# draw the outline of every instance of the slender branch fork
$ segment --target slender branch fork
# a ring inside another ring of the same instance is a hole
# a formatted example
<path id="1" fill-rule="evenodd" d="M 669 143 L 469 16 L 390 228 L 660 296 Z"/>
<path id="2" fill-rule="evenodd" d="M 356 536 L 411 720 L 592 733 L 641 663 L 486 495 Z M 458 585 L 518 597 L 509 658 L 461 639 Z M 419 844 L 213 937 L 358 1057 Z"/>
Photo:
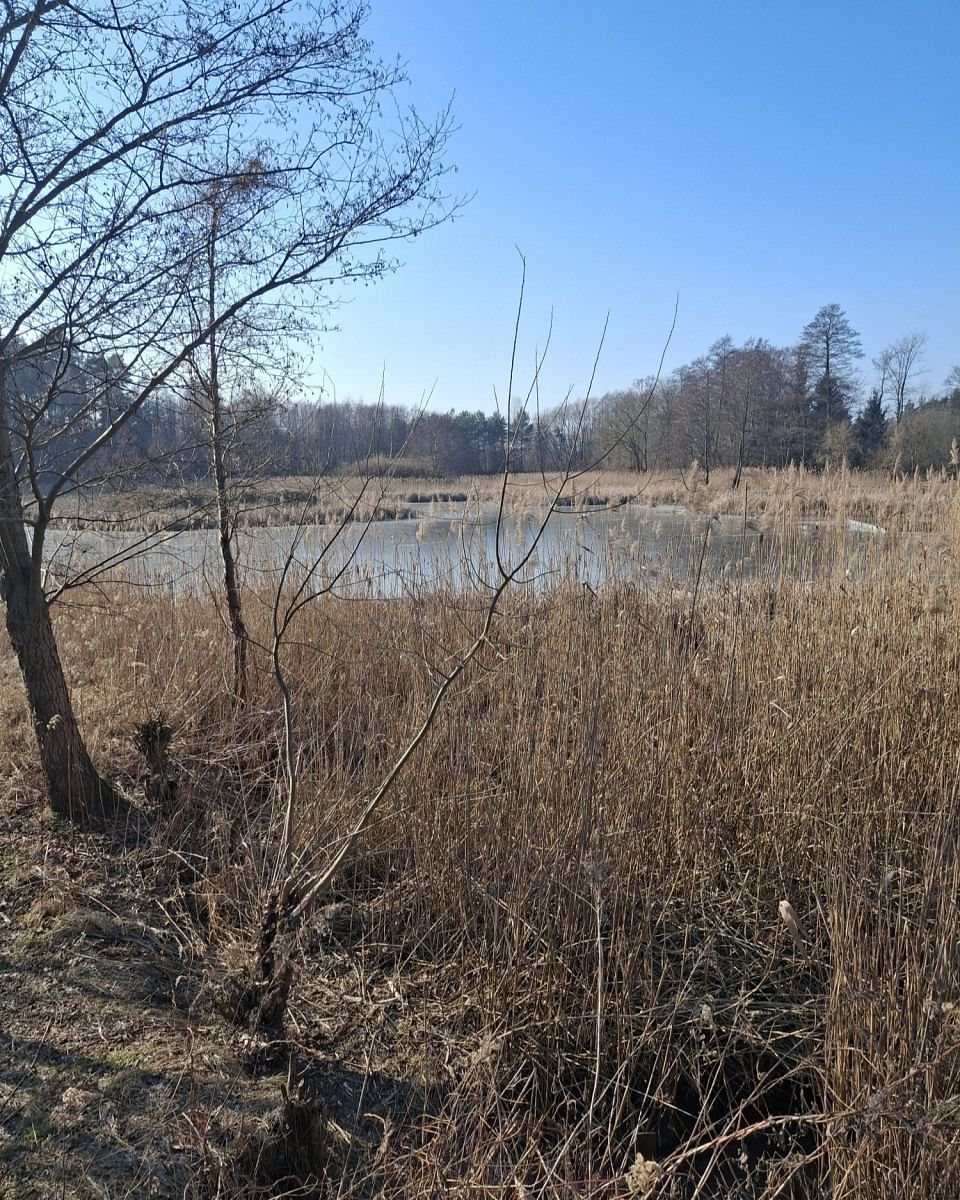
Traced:
<path id="1" fill-rule="evenodd" d="M 449 693 L 490 641 L 501 603 L 512 586 L 522 580 L 539 547 L 563 491 L 580 474 L 573 466 L 573 446 L 555 485 L 554 495 L 525 547 L 514 562 L 508 561 L 505 546 L 506 499 L 511 470 L 511 441 L 505 450 L 494 532 L 496 579 L 484 585 L 489 592 L 478 632 L 453 656 L 453 666 L 443 671 L 419 725 L 371 795 L 364 808 L 321 871 L 297 873 L 294 848 L 298 824 L 298 764 L 291 690 L 282 668 L 282 646 L 293 619 L 304 606 L 330 591 L 343 577 L 354 558 L 369 527 L 369 522 L 345 562 L 322 588 L 309 587 L 335 542 L 341 538 L 347 522 L 343 520 L 284 604 L 284 590 L 305 532 L 302 520 L 285 559 L 274 600 L 272 661 L 284 711 L 286 792 L 281 839 L 272 879 L 291 930 L 295 929 L 316 901 L 328 888 L 411 761 L 421 749 Z M 526 261 L 522 254 L 520 293 L 515 319 L 509 370 L 508 398 L 513 389 L 526 287 Z M 587 390 L 580 407 L 580 421 L 590 402 L 592 388 L 610 317 L 604 323 Z M 547 350 L 536 358 L 533 378 L 520 408 L 524 412 L 536 390 Z M 370 482 L 366 480 L 347 516 L 353 518 Z"/>

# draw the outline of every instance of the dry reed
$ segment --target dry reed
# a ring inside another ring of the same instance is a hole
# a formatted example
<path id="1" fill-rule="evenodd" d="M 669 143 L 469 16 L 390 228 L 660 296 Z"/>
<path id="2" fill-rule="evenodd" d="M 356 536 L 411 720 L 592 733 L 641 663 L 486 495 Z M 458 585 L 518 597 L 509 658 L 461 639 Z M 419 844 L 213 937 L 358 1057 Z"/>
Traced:
<path id="1" fill-rule="evenodd" d="M 957 843 L 960 808 L 960 651 L 954 530 L 957 486 L 946 480 L 824 481 L 785 472 L 749 493 L 794 548 L 768 576 L 703 578 L 696 588 L 622 581 L 587 590 L 572 579 L 510 597 L 489 647 L 448 703 L 332 898 L 362 912 L 363 933 L 342 959 L 305 949 L 297 1019 L 307 1051 L 322 1044 L 319 977 L 350 969 L 378 1022 L 377 1063 L 427 1098 L 376 1161 L 357 1168 L 340 1194 L 429 1195 L 652 1196 L 927 1197 L 960 1191 L 960 974 Z M 184 811 L 204 814 L 189 826 L 205 920 L 196 935 L 212 965 L 248 936 L 265 871 L 278 773 L 278 702 L 263 668 L 242 730 L 231 719 L 229 641 L 209 598 L 120 594 L 106 596 L 107 621 L 92 595 L 60 612 L 57 625 L 82 718 L 96 756 L 134 777 L 133 727 L 160 709 L 176 723 Z M 301 615 L 290 665 L 301 745 L 300 790 L 311 806 L 300 850 L 321 862 L 415 729 L 441 670 L 483 617 L 479 596 L 443 591 L 406 600 L 320 601 Z M 887 538 L 869 575 L 852 581 L 841 560 L 811 581 L 794 517 L 816 511 L 936 534 L 939 592 L 930 604 L 930 565 Z M 13 687 L 3 690 L 2 770 L 14 777 L 29 753 L 29 730 Z M 263 640 L 270 595 L 251 588 L 247 608 L 253 634 Z M 363 1066 L 363 1045 L 348 1039 L 325 1048 Z M 727 503 L 699 487 L 697 500 L 716 515 Z"/>

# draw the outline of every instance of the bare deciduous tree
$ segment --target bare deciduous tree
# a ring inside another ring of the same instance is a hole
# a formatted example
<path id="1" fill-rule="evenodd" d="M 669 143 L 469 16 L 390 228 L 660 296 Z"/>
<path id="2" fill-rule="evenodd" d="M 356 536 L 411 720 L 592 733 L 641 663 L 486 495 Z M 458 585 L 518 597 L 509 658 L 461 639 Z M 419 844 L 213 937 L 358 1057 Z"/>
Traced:
<path id="1" fill-rule="evenodd" d="M 95 769 L 82 739 L 58 653 L 43 576 L 46 536 L 58 499 L 81 487 L 104 482 L 104 451 L 192 356 L 254 303 L 296 289 L 377 277 L 393 265 L 385 247 L 448 216 L 441 160 L 451 127 L 447 112 L 429 124 L 394 103 L 402 72 L 377 61 L 363 35 L 365 4 L 325 0 L 310 8 L 285 0 L 243 0 L 230 6 L 214 0 L 133 0 L 119 7 L 110 0 L 29 0 L 8 5 L 0 27 L 0 450 L 0 559 L 7 628 L 20 664 L 34 721 L 49 801 L 56 812 L 87 824 L 115 821 L 118 797 Z M 258 154 L 273 188 L 251 231 L 250 252 L 211 316 L 192 321 L 188 279 L 199 248 L 184 236 L 184 218 L 199 189 L 232 186 Z M 71 373 L 81 360 L 104 365 L 95 384 L 71 390 Z M 42 387 L 31 392 L 22 381 L 40 360 L 49 364 Z M 378 116 L 385 105 L 394 106 L 388 134 Z"/>
<path id="2" fill-rule="evenodd" d="M 601 436 L 604 447 L 617 443 L 622 449 L 621 455 L 631 470 L 640 473 L 647 471 L 650 460 L 650 418 L 649 387 L 642 381 L 638 381 L 629 389 L 615 392 L 601 398 L 598 404 Z"/>
<path id="3" fill-rule="evenodd" d="M 913 381 L 922 368 L 923 356 L 927 341 L 926 334 L 913 333 L 904 336 L 885 348 L 874 361 L 874 366 L 880 375 L 879 394 L 882 403 L 888 387 L 892 393 L 895 422 L 900 422 L 912 391 Z"/>
<path id="4" fill-rule="evenodd" d="M 237 515 L 228 490 L 228 460 L 231 429 L 236 433 L 237 393 L 251 394 L 249 384 L 276 353 L 273 338 L 282 345 L 298 330 L 292 313 L 263 302 L 249 305 L 227 326 L 218 321 L 224 294 L 228 294 L 238 272 L 245 272 L 245 261 L 257 248 L 257 219 L 270 208 L 273 190 L 263 161 L 258 154 L 235 176 L 222 176 L 199 188 L 195 218 L 199 259 L 188 277 L 192 334 L 206 330 L 206 346 L 190 358 L 187 395 L 198 403 L 208 431 L 209 462 L 215 496 L 218 545 L 223 571 L 224 596 L 233 645 L 234 671 L 232 697 L 235 707 L 243 706 L 247 693 L 248 632 L 244 621 L 234 538 Z M 229 387 L 234 394 L 232 407 L 225 392 Z"/>
<path id="5" fill-rule="evenodd" d="M 282 1024 L 292 980 L 292 956 L 307 912 L 327 890 L 394 789 L 403 772 L 421 750 L 451 690 L 485 650 L 494 649 L 494 632 L 507 592 L 532 575 L 536 554 L 565 490 L 581 475 L 572 464 L 578 438 L 574 437 L 561 471 L 551 482 L 541 476 L 548 502 L 520 547 L 511 546 L 506 510 L 515 432 L 505 450 L 498 497 L 493 506 L 493 561 L 486 570 L 483 563 L 471 563 L 465 551 L 464 563 L 477 594 L 476 610 L 464 617 L 465 630 L 462 645 L 442 651 L 439 661 L 422 661 L 430 680 L 429 699 L 409 740 L 385 770 L 356 819 L 334 848 L 309 845 L 308 807 L 299 795 L 299 760 L 294 701 L 284 662 L 297 618 L 308 606 L 329 595 L 344 580 L 369 524 L 338 563 L 332 554 L 373 483 L 366 480 L 340 525 L 324 539 L 318 553 L 303 557 L 305 525 L 300 521 L 283 563 L 274 597 L 270 654 L 283 709 L 285 793 L 282 798 L 281 830 L 268 893 L 263 904 L 255 958 L 238 986 L 228 988 L 227 1005 L 232 1019 L 252 1023 L 256 1032 L 265 1033 L 283 1047 Z M 525 278 L 525 263 L 511 357 L 506 414 L 508 428 L 517 431 L 528 416 L 549 344 L 536 355 L 532 381 L 525 395 L 515 399 L 513 391 Z M 595 361 L 585 399 L 573 407 L 575 424 L 585 419 L 597 366 Z M 292 1054 L 288 1061 L 288 1086 L 293 1084 L 296 1068 Z M 376 503 L 383 501 L 387 481 L 381 478 Z M 318 855 L 327 861 L 315 868 Z"/>

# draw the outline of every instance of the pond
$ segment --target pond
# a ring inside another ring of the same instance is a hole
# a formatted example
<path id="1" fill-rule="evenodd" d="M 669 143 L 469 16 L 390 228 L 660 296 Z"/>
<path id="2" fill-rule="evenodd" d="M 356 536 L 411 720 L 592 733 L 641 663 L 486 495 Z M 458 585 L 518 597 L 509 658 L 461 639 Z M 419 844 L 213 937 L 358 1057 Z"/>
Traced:
<path id="1" fill-rule="evenodd" d="M 562 578 L 576 578 L 594 587 L 608 580 L 629 579 L 654 585 L 662 578 L 681 582 L 700 573 L 705 579 L 727 576 L 814 579 L 840 565 L 856 577 L 865 574 L 877 560 L 887 535 L 875 526 L 855 522 L 803 521 L 790 530 L 734 516 L 709 519 L 680 507 L 625 505 L 616 508 L 553 512 L 517 580 L 543 588 Z M 497 548 L 508 570 L 521 562 L 541 528 L 544 512 L 510 512 L 498 527 L 495 505 L 432 504 L 422 508 L 416 518 L 349 524 L 338 532 L 333 526 L 247 528 L 237 531 L 237 550 L 245 583 L 275 580 L 293 544 L 300 570 L 323 558 L 317 576 L 345 594 L 397 596 L 429 588 L 496 582 Z M 163 534 L 50 531 L 46 568 L 52 581 L 89 573 L 101 582 L 123 581 L 176 592 L 219 589 L 219 560 L 216 530 L 205 529 Z"/>

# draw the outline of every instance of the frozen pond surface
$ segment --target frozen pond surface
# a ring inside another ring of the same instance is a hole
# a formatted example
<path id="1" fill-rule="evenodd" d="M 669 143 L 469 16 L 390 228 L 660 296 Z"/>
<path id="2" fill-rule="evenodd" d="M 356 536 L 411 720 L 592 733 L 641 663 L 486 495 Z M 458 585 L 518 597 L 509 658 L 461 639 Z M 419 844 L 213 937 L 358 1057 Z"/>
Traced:
<path id="1" fill-rule="evenodd" d="M 710 519 L 679 508 L 629 505 L 613 509 L 553 513 L 520 579 L 543 587 L 563 575 L 574 576 L 594 586 L 614 578 L 654 583 L 662 576 L 681 581 L 702 570 L 704 577 L 778 575 L 787 553 L 793 577 L 813 579 L 842 562 L 855 576 L 868 571 L 887 535 L 877 527 L 856 522 L 803 521 L 786 544 L 773 525 L 733 516 Z M 294 527 L 240 529 L 236 545 L 246 583 L 274 580 L 295 541 L 297 563 L 309 567 L 323 554 L 319 579 L 338 577 L 337 591 L 396 596 L 426 587 L 459 586 L 475 581 L 496 582 L 496 548 L 507 566 L 515 565 L 529 548 L 543 518 L 538 513 L 507 514 L 498 533 L 495 506 L 435 504 L 424 509 L 421 518 L 349 524 L 337 535 L 335 526 L 309 526 L 299 534 Z M 216 530 L 205 529 L 164 535 L 54 531 L 49 532 L 48 572 L 54 581 L 96 569 L 102 581 L 124 580 L 177 591 L 219 588 L 219 559 Z"/>

